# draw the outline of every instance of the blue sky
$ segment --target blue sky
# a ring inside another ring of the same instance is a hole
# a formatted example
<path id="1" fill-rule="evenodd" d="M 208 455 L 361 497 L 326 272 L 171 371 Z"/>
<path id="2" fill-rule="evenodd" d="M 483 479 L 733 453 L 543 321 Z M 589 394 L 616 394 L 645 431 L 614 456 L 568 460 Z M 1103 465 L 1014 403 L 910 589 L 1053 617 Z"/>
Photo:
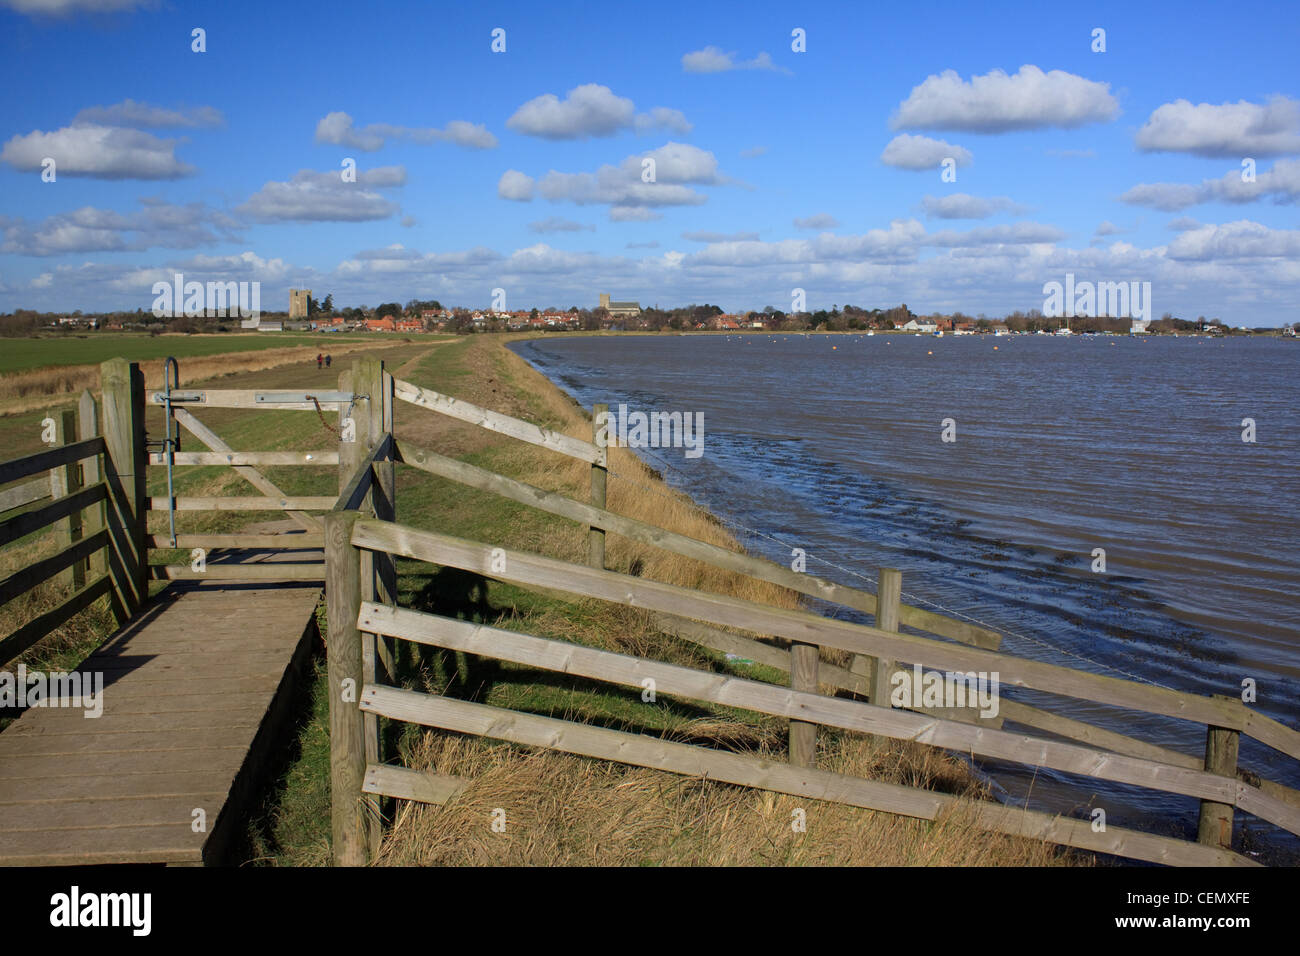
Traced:
<path id="1" fill-rule="evenodd" d="M 509 308 L 594 306 L 599 292 L 665 306 L 710 301 L 730 310 L 790 306 L 792 288 L 804 288 L 809 309 L 846 304 L 995 314 L 1043 306 L 1043 285 L 1073 271 L 1081 281 L 1151 281 L 1154 310 L 1257 326 L 1300 321 L 1300 98 L 1295 61 L 1300 5 L 1092 4 L 1069 10 L 1044 5 L 678 4 L 189 3 L 124 0 L 0 0 L 0 69 L 7 92 L 0 114 L 0 309 L 150 308 L 153 282 L 179 272 L 199 281 L 260 280 L 263 308 L 282 308 L 293 285 L 348 306 L 419 297 L 482 307 L 503 287 Z M 957 159 L 956 182 L 942 181 L 940 157 Z M 1255 159 L 1256 181 L 1241 182 L 1242 159 Z M 191 51 L 194 27 L 205 29 L 206 53 Z M 358 182 L 343 183 L 342 162 L 355 159 Z M 493 29 L 505 29 L 505 53 L 491 51 Z M 55 182 L 42 182 L 43 159 L 55 159 Z M 655 159 L 655 182 L 642 182 L 643 159 Z M 1096 27 L 1105 29 L 1105 53 L 1091 50 Z M 806 33 L 806 52 L 791 50 L 796 27 Z"/>

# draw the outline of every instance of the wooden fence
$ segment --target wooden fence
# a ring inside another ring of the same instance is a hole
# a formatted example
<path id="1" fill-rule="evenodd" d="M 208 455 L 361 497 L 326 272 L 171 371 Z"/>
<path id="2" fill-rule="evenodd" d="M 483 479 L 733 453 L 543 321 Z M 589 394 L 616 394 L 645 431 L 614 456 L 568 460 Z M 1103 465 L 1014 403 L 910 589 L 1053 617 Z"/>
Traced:
<path id="1" fill-rule="evenodd" d="M 1231 849 L 1233 814 L 1239 810 L 1300 834 L 1300 793 L 1237 768 L 1236 743 L 1242 733 L 1300 759 L 1300 733 L 1247 708 L 1240 700 L 1188 694 L 999 653 L 999 634 L 901 603 L 899 572 L 883 568 L 877 596 L 615 514 L 604 508 L 605 448 L 396 380 L 396 398 L 593 464 L 592 501 L 579 502 L 391 438 L 394 461 L 573 520 L 590 527 L 588 564 L 572 563 L 457 538 L 340 508 L 325 517 L 330 654 L 329 661 L 334 853 L 338 864 L 364 864 L 378 848 L 378 796 L 443 803 L 466 785 L 463 780 L 386 765 L 378 759 L 378 717 L 929 819 L 956 808 L 968 809 L 978 827 L 1146 861 L 1185 865 L 1252 865 Z M 635 688 L 652 678 L 658 692 L 784 718 L 790 723 L 789 764 L 394 688 L 374 666 L 377 649 L 394 640 L 405 640 Z M 819 726 L 865 733 L 1196 798 L 1202 807 L 1197 843 L 1073 819 L 835 774 L 814 767 Z M 788 687 L 634 657 L 405 609 L 384 598 L 365 566 L 396 556 L 457 568 L 511 584 L 649 610 L 663 629 L 714 650 L 737 653 L 790 674 Z M 957 674 L 997 673 L 1001 683 L 1187 721 L 1207 727 L 1204 759 L 1003 698 L 993 719 L 964 708 L 885 707 L 891 677 L 910 664 Z M 874 615 L 872 627 L 614 573 L 603 568 L 604 533 L 612 533 Z M 850 652 L 848 668 L 822 662 L 821 647 Z M 1045 737 L 1004 730 L 1003 719 L 1054 735 Z M 901 624 L 937 637 L 900 633 Z"/>
<path id="2" fill-rule="evenodd" d="M 0 667 L 22 654 L 45 636 L 106 595 L 119 624 L 126 619 L 136 595 L 135 583 L 126 572 L 131 542 L 128 488 L 132 485 L 130 473 L 113 453 L 119 449 L 101 437 L 99 405 L 89 392 L 83 392 L 76 411 L 68 410 L 45 420 L 51 447 L 44 451 L 0 464 L 0 546 L 10 555 L 38 535 L 52 535 L 55 553 L 33 558 L 23 553 L 24 566 L 8 573 L 0 583 L 0 605 L 6 605 L 47 581 L 59 588 L 58 603 L 31 618 L 0 640 Z M 118 412 L 116 400 L 105 404 L 105 416 Z"/>

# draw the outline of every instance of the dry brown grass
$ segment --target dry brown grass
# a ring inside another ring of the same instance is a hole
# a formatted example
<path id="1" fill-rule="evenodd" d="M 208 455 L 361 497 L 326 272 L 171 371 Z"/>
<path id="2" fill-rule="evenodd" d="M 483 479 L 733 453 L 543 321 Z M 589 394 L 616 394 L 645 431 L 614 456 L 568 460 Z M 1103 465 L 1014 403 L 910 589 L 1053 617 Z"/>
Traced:
<path id="1" fill-rule="evenodd" d="M 1068 863 L 1069 859 L 1041 842 L 984 833 L 974 828 L 968 810 L 958 809 L 932 822 L 545 751 L 528 751 L 479 739 L 443 734 L 425 734 L 416 757 L 416 764 L 471 779 L 469 787 L 443 808 L 403 803 L 377 862 L 381 865 L 530 865 L 553 866 L 712 865 L 1048 866 Z M 820 767 L 902 784 L 921 771 L 937 778 L 950 774 L 944 760 L 916 745 L 898 749 L 858 737 L 821 756 Z M 494 832 L 490 824 L 495 810 L 505 810 L 506 832 Z M 794 832 L 795 809 L 805 810 L 806 832 Z"/>
<path id="2" fill-rule="evenodd" d="M 50 366 L 16 372 L 0 376 L 0 415 L 18 414 L 47 406 L 52 401 L 70 401 L 86 388 L 97 393 L 100 388 L 100 365 Z M 321 349 L 317 344 L 225 353 L 187 359 L 184 363 L 184 387 L 230 374 L 261 371 L 288 364 L 311 361 Z M 330 350 L 334 357 L 358 351 L 392 346 L 392 340 L 369 342 L 330 342 Z M 162 363 L 142 363 L 147 388 L 163 387 Z"/>
<path id="3" fill-rule="evenodd" d="M 386 865 L 1048 865 L 1087 862 L 1039 841 L 1000 836 L 975 828 L 967 811 L 958 810 L 933 823 L 601 761 L 491 742 L 481 738 L 431 731 L 421 734 L 405 758 L 408 765 L 469 778 L 469 787 L 444 808 L 402 803 L 377 862 Z M 455 396 L 589 440 L 592 426 L 585 412 L 493 336 L 470 341 L 461 361 L 474 375 L 456 383 Z M 920 745 L 823 731 L 818 766 L 824 770 L 986 799 L 988 792 L 958 757 Z M 587 465 L 404 406 L 397 427 L 413 441 L 452 454 L 491 450 L 495 468 L 531 484 L 586 501 L 591 474 Z M 677 663 L 711 666 L 697 647 L 661 634 L 646 611 L 582 601 L 580 618 L 551 609 L 517 614 L 499 626 Z M 611 510 L 734 550 L 743 550 L 719 523 L 661 480 L 631 452 L 619 447 L 610 451 L 609 505 Z M 607 542 L 607 565 L 614 570 L 787 608 L 799 606 L 794 592 L 610 535 Z M 698 744 L 784 759 L 786 722 L 771 717 L 742 722 L 722 713 L 678 726 L 666 736 Z M 585 563 L 587 530 L 573 526 L 537 528 L 528 524 L 503 529 L 494 543 Z M 790 825 L 795 807 L 807 811 L 807 831 L 797 834 Z M 497 807 L 506 810 L 506 832 L 493 832 L 490 823 Z"/>

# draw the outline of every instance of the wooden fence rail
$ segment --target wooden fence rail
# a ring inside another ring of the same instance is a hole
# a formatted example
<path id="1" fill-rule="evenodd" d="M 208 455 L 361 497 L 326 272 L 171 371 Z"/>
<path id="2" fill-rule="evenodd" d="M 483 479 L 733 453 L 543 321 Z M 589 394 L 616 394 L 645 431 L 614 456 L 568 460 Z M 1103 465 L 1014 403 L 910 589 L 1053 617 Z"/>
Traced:
<path id="1" fill-rule="evenodd" d="M 365 601 L 360 608 L 357 624 L 362 630 L 553 671 L 640 688 L 645 679 L 653 679 L 657 694 L 675 695 L 809 723 L 923 743 L 986 758 L 994 758 L 1239 806 L 1289 831 L 1300 833 L 1300 811 L 1234 779 L 1065 743 L 961 723 L 807 691 L 789 690 L 773 685 L 456 620 Z"/>

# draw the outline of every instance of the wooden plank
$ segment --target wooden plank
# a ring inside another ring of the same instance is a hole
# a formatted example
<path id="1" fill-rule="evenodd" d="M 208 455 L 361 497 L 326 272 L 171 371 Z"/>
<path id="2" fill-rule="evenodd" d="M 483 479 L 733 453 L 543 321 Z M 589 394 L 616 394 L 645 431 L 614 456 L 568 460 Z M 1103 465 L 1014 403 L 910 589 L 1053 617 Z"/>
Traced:
<path id="1" fill-rule="evenodd" d="M 74 837 L 69 831 L 92 829 L 97 830 L 131 827 L 190 825 L 193 820 L 193 809 L 204 809 L 209 822 L 214 822 L 227 795 L 224 791 L 178 796 L 141 796 L 9 805 L 0 816 L 0 835 L 28 831 L 57 830 Z"/>
<path id="2" fill-rule="evenodd" d="M 223 453 L 230 453 L 234 450 L 210 429 L 191 414 L 185 408 L 173 408 L 175 419 L 212 451 Z M 289 498 L 276 485 L 264 476 L 253 466 L 234 466 L 236 471 L 265 496 L 282 499 Z M 321 531 L 320 521 L 304 513 L 300 509 L 289 513 L 290 519 L 303 528 L 309 531 Z"/>
<path id="3" fill-rule="evenodd" d="M 187 772 L 117 775 L 60 777 L 33 779 L 0 779 L 0 806 L 48 803 L 83 800 L 89 794 L 108 799 L 136 796 L 153 797 L 171 797 L 222 791 L 229 788 L 231 777 L 230 771 L 204 770 Z"/>
<path id="4" fill-rule="evenodd" d="M 931 820 L 950 810 L 973 809 L 982 828 L 1015 835 L 1044 834 L 1052 841 L 1088 850 L 1172 865 L 1258 865 L 1226 850 L 1109 826 L 1104 833 L 1093 833 L 1089 821 L 1064 821 L 1051 815 L 975 801 L 763 759 L 506 710 L 468 702 L 387 687 L 365 687 L 361 706 L 392 718 L 537 747 L 657 769 L 696 777 Z"/>
<path id="5" fill-rule="evenodd" d="M 179 496 L 174 499 L 176 511 L 289 511 L 291 518 L 294 513 L 310 510 L 329 510 L 334 506 L 336 498 L 324 496 L 297 496 L 275 497 L 243 496 Z M 151 496 L 148 500 L 149 508 L 156 511 L 168 511 L 168 500 L 166 496 Z"/>
<path id="6" fill-rule="evenodd" d="M 898 631 L 901 600 L 901 571 L 890 568 L 880 568 L 878 576 L 878 605 L 876 625 L 879 630 L 894 633 Z M 895 668 L 895 661 L 887 657 L 876 657 L 871 672 L 873 676 L 870 700 L 880 706 L 886 706 L 890 698 L 891 681 Z"/>
<path id="7" fill-rule="evenodd" d="M 323 548 L 324 538 L 323 533 L 307 533 L 280 534 L 243 534 L 239 533 L 217 534 L 192 534 L 178 533 L 176 544 L 172 545 L 167 535 L 150 535 L 147 540 L 150 548 L 160 550 L 203 548 L 208 549 L 272 549 L 277 551 L 316 550 Z"/>
<path id="8" fill-rule="evenodd" d="M 83 561 L 90 555 L 108 545 L 108 535 L 106 531 L 101 531 L 92 537 L 75 540 L 56 553 L 35 561 L 0 581 L 0 604 L 7 603 L 37 585 L 58 577 L 61 573 Z"/>
<path id="9" fill-rule="evenodd" d="M 11 543 L 48 526 L 58 519 L 106 500 L 108 488 L 103 481 L 64 498 L 52 501 L 48 504 L 10 518 L 0 524 L 0 546 Z"/>
<path id="10" fill-rule="evenodd" d="M 77 417 L 78 439 L 84 441 L 99 437 L 99 404 L 89 390 L 83 390 L 79 400 Z M 107 527 L 107 515 L 105 502 L 101 501 L 85 509 L 82 513 L 82 521 L 85 535 L 90 536 Z M 96 455 L 83 460 L 81 467 L 81 487 L 98 485 L 103 479 L 100 456 Z M 86 568 L 88 576 L 95 577 L 107 572 L 109 564 L 107 550 L 91 555 Z"/>
<path id="11" fill-rule="evenodd" d="M 255 729 L 264 715 L 265 707 L 233 711 L 215 719 L 207 713 L 175 713 L 121 714 L 108 709 L 90 725 L 84 716 L 70 708 L 43 713 L 40 720 L 18 720 L 5 730 L 5 734 L 17 738 L 41 739 L 69 735 L 85 736 L 92 729 L 95 736 L 131 735 L 149 733 L 221 729 Z M 265 683 L 268 691 L 274 690 L 276 681 L 270 681 Z M 116 688 L 112 688 L 114 701 L 118 699 Z"/>
<path id="12" fill-rule="evenodd" d="M 324 581 L 326 576 L 325 563 L 305 564 L 276 563 L 261 564 L 207 564 L 204 570 L 196 571 L 189 565 L 150 565 L 150 578 L 156 580 L 211 580 L 215 581 L 266 580 Z"/>
<path id="13" fill-rule="evenodd" d="M 491 578 L 690 617 L 717 625 L 737 627 L 874 656 L 883 656 L 956 672 L 998 672 L 1002 685 L 1034 687 L 1054 693 L 1182 719 L 1243 729 L 1244 709 L 1226 702 L 955 644 L 951 644 L 795 611 L 760 605 L 737 598 L 693 590 L 505 549 L 505 571 L 494 571 L 491 546 L 400 525 L 360 519 L 351 538 L 356 545 L 477 572 Z"/>
<path id="14" fill-rule="evenodd" d="M 112 583 L 109 575 L 103 574 L 91 581 L 84 587 L 71 595 L 57 606 L 22 625 L 0 641 L 0 664 L 7 663 L 34 645 L 77 613 L 89 606 L 100 597 L 112 593 Z"/>
<path id="15" fill-rule="evenodd" d="M 1300 759 L 1300 732 L 1256 711 L 1244 707 L 1246 715 L 1246 734 L 1271 747 L 1296 759 Z"/>
<path id="16" fill-rule="evenodd" d="M 144 377 L 139 365 L 119 358 L 101 363 L 102 411 L 105 481 L 109 488 L 107 519 L 114 550 L 109 564 L 119 606 L 128 617 L 133 614 L 148 600 L 148 581 L 144 537 L 147 532 L 147 474 L 144 415 Z"/>
<path id="17" fill-rule="evenodd" d="M 338 451 L 312 451 L 308 452 L 290 451 L 231 451 L 227 452 L 175 452 L 173 462 L 174 466 L 334 466 L 338 464 Z M 150 453 L 149 465 L 166 465 L 167 456 L 162 453 Z"/>
<path id="18" fill-rule="evenodd" d="M 848 587 L 811 574 L 796 572 L 779 564 L 734 551 L 560 495 L 417 446 L 405 440 L 396 441 L 399 460 L 418 469 L 596 528 L 721 568 L 763 580 L 832 603 L 844 605 L 874 615 L 876 611 L 876 595 Z M 986 649 L 998 649 L 1001 637 L 995 632 L 900 604 L 900 620 L 905 625 Z"/>
<path id="19" fill-rule="evenodd" d="M 0 462 L 0 485 L 37 475 L 103 452 L 105 447 L 103 440 L 95 438 L 82 441 L 76 441 L 55 447 L 21 458 Z"/>
<path id="20" fill-rule="evenodd" d="M 604 450 L 591 443 L 445 395 L 429 389 L 423 389 L 403 380 L 394 380 L 394 393 L 397 398 L 453 418 L 590 463 L 603 461 Z"/>
<path id="21" fill-rule="evenodd" d="M 819 650 L 816 645 L 796 642 L 791 645 L 790 687 L 792 691 L 816 695 L 818 691 L 818 672 Z M 802 767 L 816 767 L 816 723 L 792 718 L 789 722 L 789 758 L 792 765 Z"/>
<path id="22" fill-rule="evenodd" d="M 51 497 L 51 489 L 48 481 L 43 479 L 36 479 L 19 485 L 15 485 L 0 492 L 0 513 L 20 508 L 37 501 Z"/>
<path id="23" fill-rule="evenodd" d="M 1240 731 L 1209 726 L 1207 730 L 1207 739 L 1204 766 L 1205 772 L 1229 778 L 1236 785 Z M 1233 830 L 1234 816 L 1232 802 L 1202 798 L 1199 809 L 1198 838 L 1199 843 L 1231 849 L 1233 842 Z"/>
<path id="24" fill-rule="evenodd" d="M 463 790 L 470 782 L 467 778 L 421 771 L 389 765 L 368 765 L 362 788 L 364 792 L 430 804 L 443 805 Z"/>
<path id="25" fill-rule="evenodd" d="M 134 753 L 161 753 L 199 749 L 245 751 L 256 730 L 256 725 L 237 728 L 211 726 L 183 731 L 167 730 L 102 734 L 92 729 L 92 717 L 85 724 L 86 734 L 16 735 L 0 748 L 3 758 L 38 755 L 57 756 L 80 756 L 85 754 Z"/>
<path id="26" fill-rule="evenodd" d="M 50 471 L 51 497 L 58 499 L 75 493 L 83 487 L 79 462 L 69 462 Z M 58 520 L 50 530 L 59 549 L 69 548 L 82 538 L 82 516 L 80 511 L 73 511 L 66 517 Z M 52 572 L 47 576 L 67 588 L 75 590 L 85 585 L 84 554 Z M 69 409 L 60 412 L 56 420 L 56 441 L 62 445 L 74 440 L 77 432 L 76 411 Z"/>
<path id="27" fill-rule="evenodd" d="M 333 501 L 331 511 L 355 511 L 359 509 L 369 510 L 368 501 L 372 491 L 374 482 L 374 462 L 390 454 L 392 439 L 390 435 L 383 435 L 369 450 L 357 455 L 355 470 L 343 487 L 337 500 Z M 359 449 L 366 448 L 361 442 L 353 443 Z M 345 461 L 350 461 L 351 456 L 345 453 Z"/>
<path id="28" fill-rule="evenodd" d="M 34 830 L 8 834 L 0 842 L 0 864 L 11 866 L 58 866 L 121 863 L 175 863 L 198 862 L 207 834 L 192 832 L 190 823 L 170 826 L 116 827 L 75 831 L 75 836 L 64 830 Z"/>
<path id="29" fill-rule="evenodd" d="M 605 510 L 607 494 L 607 460 L 603 460 L 592 463 L 590 478 L 591 484 L 590 503 L 593 508 Z M 588 539 L 588 563 L 591 567 L 602 570 L 605 568 L 605 531 L 599 526 L 589 524 Z M 608 404 L 596 402 L 593 406 L 592 424 L 594 444 L 608 455 L 603 437 L 608 427 Z"/>
<path id="30" fill-rule="evenodd" d="M 316 403 L 309 401 L 294 401 L 293 397 L 311 393 L 310 390 L 293 392 L 282 390 L 254 389 L 205 389 L 199 390 L 181 389 L 182 393 L 197 391 L 202 395 L 202 401 L 177 402 L 173 399 L 172 410 L 196 408 L 251 409 L 283 411 L 316 411 Z M 161 406 L 165 404 L 160 390 L 149 391 L 148 400 L 150 405 Z M 322 411 L 333 411 L 342 403 L 331 401 L 320 401 Z M 277 400 L 276 396 L 285 396 L 288 400 Z M 263 401 L 256 400 L 259 395 L 263 396 Z"/>
<path id="31" fill-rule="evenodd" d="M 369 854 L 362 795 L 366 766 L 363 716 L 358 704 L 362 682 L 362 643 L 357 621 L 360 603 L 360 553 L 351 543 L 353 527 L 359 518 L 357 512 L 331 512 L 325 519 L 326 554 L 329 571 L 327 588 L 329 713 L 331 752 L 331 807 L 333 860 L 336 865 L 365 865 Z"/>
<path id="32" fill-rule="evenodd" d="M 77 778 L 87 776 L 140 774 L 145 776 L 183 771 L 224 770 L 233 773 L 241 765 L 244 753 L 240 747 L 173 751 L 164 754 L 143 752 L 87 754 L 71 762 L 63 755 L 15 755 L 0 762 L 0 778 L 11 779 L 58 777 Z"/>

